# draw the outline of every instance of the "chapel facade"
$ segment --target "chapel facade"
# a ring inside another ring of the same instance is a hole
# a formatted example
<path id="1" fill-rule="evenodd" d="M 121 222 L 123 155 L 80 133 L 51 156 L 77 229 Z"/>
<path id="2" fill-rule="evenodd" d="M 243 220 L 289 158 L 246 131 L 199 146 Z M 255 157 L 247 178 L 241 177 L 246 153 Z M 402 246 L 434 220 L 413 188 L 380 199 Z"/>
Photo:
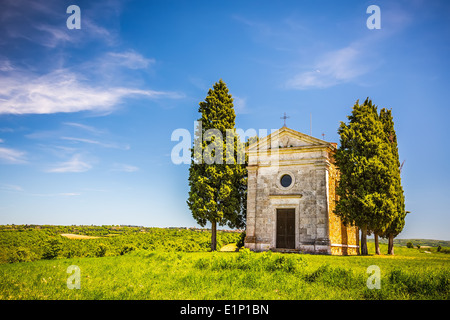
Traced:
<path id="1" fill-rule="evenodd" d="M 255 251 L 273 251 L 343 255 L 354 255 L 359 253 L 359 233 L 357 227 L 347 227 L 343 225 L 339 217 L 334 214 L 334 210 L 336 198 L 335 188 L 339 173 L 333 160 L 337 145 L 302 133 L 284 126 L 278 130 L 250 145 L 247 150 L 249 159 L 248 166 L 247 223 L 246 230 L 245 247 Z"/>

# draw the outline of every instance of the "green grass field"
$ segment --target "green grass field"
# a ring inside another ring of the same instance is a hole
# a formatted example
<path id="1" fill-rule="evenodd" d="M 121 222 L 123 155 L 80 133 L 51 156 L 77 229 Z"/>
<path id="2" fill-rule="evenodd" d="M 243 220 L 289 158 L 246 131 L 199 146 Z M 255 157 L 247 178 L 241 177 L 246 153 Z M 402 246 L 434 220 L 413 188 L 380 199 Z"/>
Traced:
<path id="1" fill-rule="evenodd" d="M 449 299 L 450 289 L 450 255 L 436 252 L 426 253 L 420 250 L 395 247 L 396 256 L 332 256 L 297 254 L 234 252 L 200 252 L 154 251 L 138 249 L 123 255 L 99 257 L 63 258 L 4 264 L 0 265 L 0 300 L 15 299 L 233 299 L 351 299 Z M 366 283 L 369 276 L 366 269 L 372 265 L 379 266 L 381 273 L 381 289 L 368 289 Z M 80 289 L 68 289 L 67 284 L 68 274 L 67 269 L 71 264 L 80 268 Z M 382 252 L 386 252 L 386 245 L 381 245 Z M 369 250 L 373 253 L 373 244 L 369 244 Z"/>

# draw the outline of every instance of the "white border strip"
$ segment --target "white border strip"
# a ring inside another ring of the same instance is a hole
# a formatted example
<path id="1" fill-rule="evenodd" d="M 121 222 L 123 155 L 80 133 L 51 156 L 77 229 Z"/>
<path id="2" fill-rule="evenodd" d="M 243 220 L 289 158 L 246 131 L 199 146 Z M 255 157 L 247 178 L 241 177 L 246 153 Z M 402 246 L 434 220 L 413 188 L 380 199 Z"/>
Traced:
<path id="1" fill-rule="evenodd" d="M 337 244 L 331 244 L 331 246 L 338 247 L 344 247 L 355 248 L 359 248 L 359 245 L 353 245 Z"/>

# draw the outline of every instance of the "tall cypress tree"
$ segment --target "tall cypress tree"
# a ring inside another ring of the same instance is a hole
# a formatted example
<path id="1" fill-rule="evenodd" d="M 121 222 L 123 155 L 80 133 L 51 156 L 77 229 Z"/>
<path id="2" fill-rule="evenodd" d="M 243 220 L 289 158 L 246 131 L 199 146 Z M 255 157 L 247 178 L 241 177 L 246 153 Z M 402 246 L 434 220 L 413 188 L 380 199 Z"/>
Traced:
<path id="1" fill-rule="evenodd" d="M 405 219 L 407 212 L 405 209 L 405 200 L 403 190 L 401 183 L 400 170 L 400 165 L 396 133 L 394 129 L 394 123 L 391 111 L 384 108 L 380 110 L 380 121 L 382 122 L 384 131 L 391 154 L 390 170 L 391 180 L 391 187 L 392 193 L 391 193 L 393 205 L 391 208 L 392 212 L 390 213 L 391 217 L 391 221 L 386 226 L 383 231 L 383 236 L 388 238 L 388 254 L 394 255 L 394 248 L 393 239 L 402 231 L 405 224 Z"/>
<path id="2" fill-rule="evenodd" d="M 361 255 L 367 255 L 367 235 L 373 232 L 380 233 L 384 232 L 386 226 L 391 219 L 390 213 L 393 206 L 392 198 L 385 196 L 392 191 L 390 186 L 391 182 L 388 163 L 390 163 L 392 156 L 390 149 L 385 138 L 384 129 L 379 117 L 376 107 L 368 97 L 361 106 L 358 100 L 353 107 L 352 114 L 348 116 L 349 124 L 341 122 L 338 132 L 340 136 L 340 145 L 336 154 L 336 163 L 340 170 L 340 178 L 336 191 L 339 197 L 336 206 L 335 212 L 346 225 L 357 225 L 361 231 Z"/>
<path id="3" fill-rule="evenodd" d="M 213 89 L 209 89 L 208 94 L 204 101 L 200 102 L 198 111 L 202 114 L 199 120 L 200 125 L 197 129 L 194 144 L 191 155 L 191 165 L 189 171 L 189 183 L 190 189 L 187 203 L 194 218 L 203 228 L 209 221 L 211 224 L 211 251 L 216 250 L 216 231 L 217 225 L 227 225 L 231 228 L 241 228 L 245 227 L 246 205 L 247 175 L 245 163 L 237 152 L 243 148 L 235 129 L 235 115 L 232 97 L 225 83 L 221 80 L 213 85 Z"/>

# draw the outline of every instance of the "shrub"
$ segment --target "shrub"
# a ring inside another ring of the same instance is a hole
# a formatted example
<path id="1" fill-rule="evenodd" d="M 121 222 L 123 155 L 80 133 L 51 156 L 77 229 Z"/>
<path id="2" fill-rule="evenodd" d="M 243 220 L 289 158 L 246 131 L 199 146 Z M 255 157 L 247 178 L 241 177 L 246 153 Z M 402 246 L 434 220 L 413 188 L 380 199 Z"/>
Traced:
<path id="1" fill-rule="evenodd" d="M 95 253 L 95 256 L 98 257 L 104 257 L 108 248 L 105 244 L 101 243 L 97 246 Z"/>
<path id="2" fill-rule="evenodd" d="M 43 249 L 43 253 L 42 258 L 45 259 L 53 259 L 57 258 L 58 255 L 61 250 L 62 246 L 60 240 L 55 238 L 51 238 L 45 242 Z"/>
<path id="3" fill-rule="evenodd" d="M 34 254 L 27 248 L 20 247 L 9 254 L 8 261 L 9 263 L 20 262 L 26 262 L 33 261 L 35 258 Z"/>
<path id="4" fill-rule="evenodd" d="M 206 269 L 210 267 L 210 263 L 209 259 L 203 257 L 195 261 L 194 266 L 195 268 L 202 269 L 200 270 Z"/>
<path id="5" fill-rule="evenodd" d="M 297 264 L 295 260 L 290 257 L 283 255 L 277 255 L 266 263 L 265 267 L 267 270 L 272 271 L 280 270 L 288 272 L 293 272 L 297 271 Z"/>
<path id="6" fill-rule="evenodd" d="M 402 291 L 417 296 L 423 295 L 429 297 L 434 297 L 438 299 L 448 299 L 450 289 L 449 272 L 445 270 L 428 273 L 414 272 L 416 273 L 407 273 L 399 268 L 390 272 L 388 279 L 391 284 L 397 286 Z"/>
<path id="7" fill-rule="evenodd" d="M 72 248 L 70 248 L 66 250 L 63 254 L 64 257 L 67 258 L 72 258 L 76 256 L 76 253 L 74 249 Z"/>
<path id="8" fill-rule="evenodd" d="M 310 283 L 314 282 L 326 272 L 329 271 L 330 267 L 329 263 L 324 265 L 322 265 L 317 269 L 311 273 L 304 276 L 305 281 L 310 282 Z"/>
<path id="9" fill-rule="evenodd" d="M 361 278 L 354 274 L 352 270 L 347 269 L 340 267 L 332 267 L 328 264 L 324 264 L 311 273 L 304 276 L 304 280 L 309 283 L 316 282 L 320 282 L 325 283 L 329 285 L 345 288 L 355 287 L 361 285 Z"/>
<path id="10" fill-rule="evenodd" d="M 128 253 L 137 249 L 134 245 L 130 244 L 126 244 L 128 245 L 124 245 L 121 249 L 119 253 L 121 254 L 119 255 L 123 255 L 127 253 Z"/>
<path id="11" fill-rule="evenodd" d="M 414 247 L 412 243 L 413 242 L 409 242 L 406 244 L 407 248 L 413 248 Z"/>

